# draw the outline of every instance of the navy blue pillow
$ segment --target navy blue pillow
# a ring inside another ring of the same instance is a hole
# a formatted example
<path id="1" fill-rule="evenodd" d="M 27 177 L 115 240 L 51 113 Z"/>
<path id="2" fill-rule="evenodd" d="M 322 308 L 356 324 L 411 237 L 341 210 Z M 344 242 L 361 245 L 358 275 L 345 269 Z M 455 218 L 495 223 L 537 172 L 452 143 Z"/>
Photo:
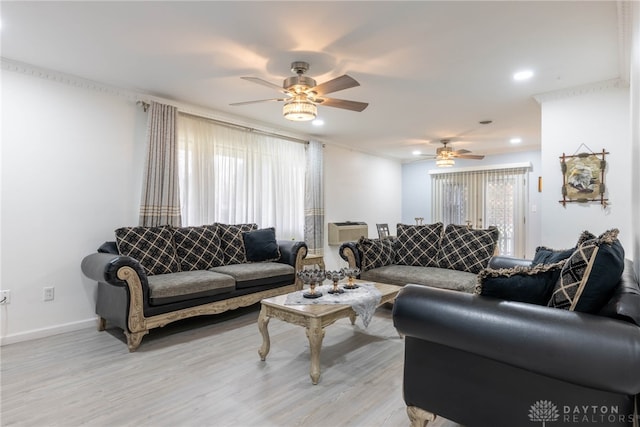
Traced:
<path id="1" fill-rule="evenodd" d="M 534 257 L 531 264 L 533 266 L 540 264 L 550 264 L 559 262 L 568 259 L 572 255 L 576 248 L 572 248 L 563 250 L 556 250 L 548 248 L 543 246 L 538 246 L 536 250 Z"/>
<path id="2" fill-rule="evenodd" d="M 562 270 L 564 261 L 551 264 L 541 264 L 530 267 L 519 266 L 508 269 L 495 269 L 487 268 L 481 271 L 477 277 L 478 283 L 476 287 L 476 294 L 508 300 L 541 305 L 547 304 Z"/>
<path id="3" fill-rule="evenodd" d="M 275 228 L 271 227 L 242 233 L 246 254 L 247 261 L 252 262 L 275 261 L 280 259 L 281 255 L 275 235 Z"/>

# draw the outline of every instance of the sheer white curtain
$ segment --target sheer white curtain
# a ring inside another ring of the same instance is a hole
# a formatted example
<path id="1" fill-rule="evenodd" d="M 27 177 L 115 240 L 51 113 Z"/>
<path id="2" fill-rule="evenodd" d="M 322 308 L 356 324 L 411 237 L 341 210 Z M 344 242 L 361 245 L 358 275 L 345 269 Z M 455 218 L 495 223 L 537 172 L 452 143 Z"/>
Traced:
<path id="1" fill-rule="evenodd" d="M 516 167 L 481 170 L 476 170 L 453 172 L 431 173 L 432 193 L 432 222 L 441 222 L 449 224 L 467 225 L 476 228 L 485 228 L 496 225 L 500 232 L 498 246 L 499 254 L 524 257 L 526 240 L 525 219 L 526 206 L 528 198 L 527 167 Z"/>
<path id="2" fill-rule="evenodd" d="M 199 225 L 219 222 L 231 224 L 253 222 L 262 227 L 275 227 L 277 238 L 302 240 L 304 233 L 305 144 L 269 136 L 243 129 L 222 125 L 207 119 L 184 114 L 178 116 L 179 169 L 183 224 L 188 225 Z"/>

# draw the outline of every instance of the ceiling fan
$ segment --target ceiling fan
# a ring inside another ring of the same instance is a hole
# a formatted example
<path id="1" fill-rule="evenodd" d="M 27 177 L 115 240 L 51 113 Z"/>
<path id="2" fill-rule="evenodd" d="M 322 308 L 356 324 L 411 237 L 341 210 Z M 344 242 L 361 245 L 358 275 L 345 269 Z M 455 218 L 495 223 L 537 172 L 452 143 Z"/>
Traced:
<path id="1" fill-rule="evenodd" d="M 234 106 L 273 101 L 284 101 L 283 116 L 287 119 L 295 121 L 306 121 L 315 119 L 317 115 L 317 105 L 339 108 L 360 112 L 367 107 L 368 103 L 326 97 L 327 94 L 361 85 L 356 80 L 346 74 L 318 85 L 314 79 L 305 75 L 309 68 L 308 62 L 297 61 L 291 64 L 291 69 L 296 75 L 284 79 L 281 87 L 277 85 L 256 77 L 240 77 L 245 80 L 269 87 L 283 93 L 286 97 L 243 102 L 229 104 Z"/>
<path id="2" fill-rule="evenodd" d="M 454 158 L 469 159 L 474 159 L 479 160 L 484 158 L 484 155 L 478 155 L 470 154 L 471 151 L 464 149 L 453 150 L 448 144 L 452 141 L 448 139 L 439 140 L 443 147 L 437 148 L 435 155 L 423 155 L 429 158 L 435 159 L 437 167 L 452 167 L 455 163 Z"/>

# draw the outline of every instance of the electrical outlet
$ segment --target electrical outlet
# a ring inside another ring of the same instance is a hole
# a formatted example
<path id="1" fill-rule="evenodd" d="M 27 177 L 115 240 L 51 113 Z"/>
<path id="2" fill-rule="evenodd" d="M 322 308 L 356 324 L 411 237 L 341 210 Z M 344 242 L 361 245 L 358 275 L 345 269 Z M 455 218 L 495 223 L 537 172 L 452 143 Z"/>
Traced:
<path id="1" fill-rule="evenodd" d="M 10 290 L 1 290 L 0 293 L 0 305 L 5 305 L 10 304 L 11 300 L 11 295 Z"/>
<path id="2" fill-rule="evenodd" d="M 44 287 L 43 290 L 43 301 L 50 301 L 54 300 L 55 290 L 55 288 L 53 287 Z"/>

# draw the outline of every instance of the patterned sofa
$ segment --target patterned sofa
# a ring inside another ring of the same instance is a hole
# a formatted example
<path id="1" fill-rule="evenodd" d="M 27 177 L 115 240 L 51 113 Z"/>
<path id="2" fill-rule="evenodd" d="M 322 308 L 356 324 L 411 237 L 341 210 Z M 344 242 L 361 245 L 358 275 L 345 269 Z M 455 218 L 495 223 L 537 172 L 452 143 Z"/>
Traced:
<path id="1" fill-rule="evenodd" d="M 425 225 L 415 225 L 397 224 L 397 235 L 396 239 L 370 239 L 362 237 L 356 242 L 347 242 L 342 244 L 339 249 L 340 256 L 349 263 L 349 267 L 358 267 L 361 271 L 360 279 L 399 285 L 410 283 L 473 293 L 477 280 L 476 275 L 488 265 L 489 260 L 496 251 L 499 230 L 493 226 L 487 229 L 472 229 L 468 227 L 450 224 L 445 227 L 441 222 Z"/>
<path id="2" fill-rule="evenodd" d="M 99 319 L 98 330 L 104 330 L 108 322 L 124 331 L 130 351 L 135 351 L 150 329 L 163 326 L 174 321 L 199 315 L 215 314 L 256 303 L 265 298 L 290 292 L 302 288 L 295 275 L 308 251 L 304 241 L 276 240 L 274 228 L 259 229 L 256 224 L 229 225 L 217 223 L 198 227 L 125 227 L 115 230 L 116 240 L 104 243 L 97 252 L 84 258 L 81 267 L 86 276 L 98 282 L 96 309 Z"/>

